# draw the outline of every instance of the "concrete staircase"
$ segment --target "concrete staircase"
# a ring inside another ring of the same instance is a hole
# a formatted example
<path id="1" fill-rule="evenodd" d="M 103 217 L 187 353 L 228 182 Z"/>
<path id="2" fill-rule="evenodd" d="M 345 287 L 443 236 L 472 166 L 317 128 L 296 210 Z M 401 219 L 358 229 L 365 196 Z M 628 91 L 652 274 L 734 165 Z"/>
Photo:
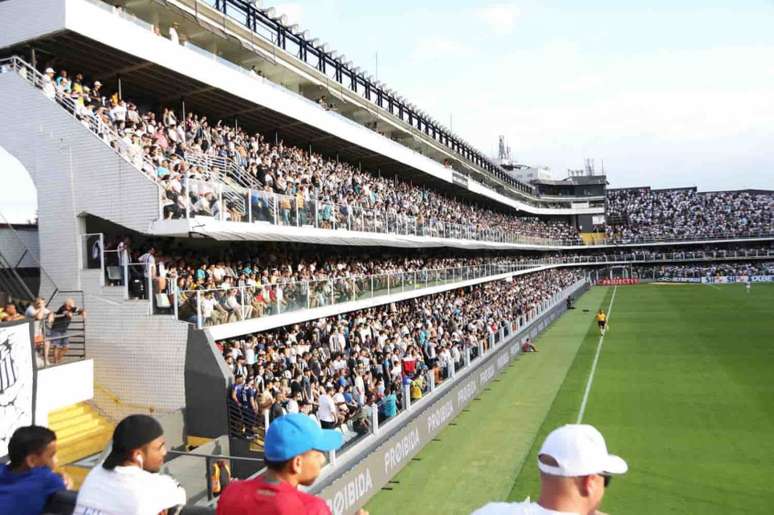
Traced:
<path id="1" fill-rule="evenodd" d="M 84 401 L 49 413 L 49 428 L 57 433 L 57 457 L 60 468 L 72 478 L 78 487 L 89 470 L 86 468 L 72 465 L 85 458 L 100 453 L 111 440 L 114 427 L 112 422 L 101 415 L 89 404 Z"/>

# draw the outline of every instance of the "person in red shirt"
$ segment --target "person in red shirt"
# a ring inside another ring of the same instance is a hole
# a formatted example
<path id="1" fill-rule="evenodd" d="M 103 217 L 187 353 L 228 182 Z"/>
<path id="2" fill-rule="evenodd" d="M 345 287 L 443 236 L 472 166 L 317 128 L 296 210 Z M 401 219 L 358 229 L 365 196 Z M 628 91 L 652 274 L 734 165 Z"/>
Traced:
<path id="1" fill-rule="evenodd" d="M 324 500 L 298 490 L 298 485 L 311 486 L 319 475 L 326 460 L 324 452 L 337 449 L 343 444 L 343 435 L 339 431 L 322 429 L 308 416 L 301 413 L 293 413 L 275 419 L 270 425 L 265 438 L 264 453 L 267 469 L 265 473 L 253 479 L 232 482 L 223 490 L 217 506 L 216 515 L 331 515 L 331 511 Z M 368 515 L 365 511 L 360 510 L 357 515 Z"/>

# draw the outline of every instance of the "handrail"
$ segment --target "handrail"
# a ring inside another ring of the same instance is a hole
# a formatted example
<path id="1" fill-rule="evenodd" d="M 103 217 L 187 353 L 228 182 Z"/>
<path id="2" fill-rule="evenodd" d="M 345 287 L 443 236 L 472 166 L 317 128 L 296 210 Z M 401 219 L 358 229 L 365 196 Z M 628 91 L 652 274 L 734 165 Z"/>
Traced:
<path id="1" fill-rule="evenodd" d="M 214 322 L 214 325 L 253 318 L 261 318 L 294 311 L 372 298 L 448 284 L 455 284 L 463 281 L 490 277 L 500 274 L 513 273 L 535 267 L 530 264 L 511 262 L 499 262 L 480 265 L 425 269 L 377 274 L 365 274 L 344 278 L 313 280 L 286 280 L 265 285 L 221 287 L 217 288 L 176 291 L 176 298 L 182 299 L 183 305 L 190 302 L 190 312 L 180 309 L 181 316 L 201 329 L 209 322 Z M 208 315 L 203 312 L 203 300 L 210 293 L 221 308 L 213 306 L 214 311 Z M 221 303 L 230 295 L 234 299 L 227 309 Z M 281 299 L 278 293 L 278 288 L 282 290 Z M 170 277 L 172 284 L 177 279 Z M 255 298 L 260 294 L 261 300 Z M 276 297 L 271 299 L 272 292 Z"/>

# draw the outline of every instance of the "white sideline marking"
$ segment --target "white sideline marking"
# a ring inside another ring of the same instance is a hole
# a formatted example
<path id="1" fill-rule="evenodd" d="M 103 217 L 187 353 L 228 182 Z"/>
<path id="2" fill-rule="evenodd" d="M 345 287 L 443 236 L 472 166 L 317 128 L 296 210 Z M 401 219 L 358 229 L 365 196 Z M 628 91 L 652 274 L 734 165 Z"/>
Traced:
<path id="1" fill-rule="evenodd" d="M 708 286 L 712 288 L 720 290 L 720 289 L 722 289 L 717 286 L 713 284 L 706 283 L 706 286 Z"/>
<path id="2" fill-rule="evenodd" d="M 593 381 L 594 376 L 604 339 L 604 333 L 599 339 L 597 348 L 582 400 L 576 424 L 577 422 L 579 425 L 582 421 L 584 415 Z M 615 285 L 607 311 L 607 322 L 609 327 L 609 321 L 611 316 L 613 303 L 617 289 Z"/>

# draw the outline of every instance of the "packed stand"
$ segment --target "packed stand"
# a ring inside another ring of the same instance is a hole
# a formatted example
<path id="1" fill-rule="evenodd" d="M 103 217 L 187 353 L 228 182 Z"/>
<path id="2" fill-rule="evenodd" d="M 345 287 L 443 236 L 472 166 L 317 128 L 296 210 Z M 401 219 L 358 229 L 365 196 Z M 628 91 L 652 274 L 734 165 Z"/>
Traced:
<path id="1" fill-rule="evenodd" d="M 325 428 L 340 427 L 362 434 L 369 432 L 373 409 L 377 409 L 380 421 L 395 416 L 403 402 L 405 385 L 413 402 L 427 393 L 431 379 L 438 386 L 464 364 L 464 357 L 469 349 L 473 358 L 478 357 L 480 345 L 485 351 L 489 346 L 489 337 L 513 322 L 523 323 L 535 316 L 536 308 L 583 277 L 580 272 L 573 270 L 551 270 L 514 278 L 512 282 L 502 281 L 488 283 L 463 290 L 456 290 L 312 321 L 217 343 L 236 382 L 229 392 L 232 415 L 237 412 L 242 423 L 238 430 L 252 436 L 255 426 L 289 412 L 302 412 L 312 416 Z"/>
<path id="2" fill-rule="evenodd" d="M 693 265 L 673 265 L 657 267 L 641 267 L 636 269 L 640 277 L 660 279 L 681 278 L 702 278 L 738 276 L 759 276 L 774 275 L 774 262 L 752 263 L 724 263 Z"/>
<path id="3" fill-rule="evenodd" d="M 694 188 L 670 190 L 652 190 L 648 188 L 611 190 L 607 191 L 607 218 L 612 224 L 605 227 L 608 240 L 619 243 L 626 243 L 655 240 L 716 238 L 767 235 L 774 233 L 774 193 L 741 191 L 698 193 Z"/>
<path id="4" fill-rule="evenodd" d="M 378 257 L 366 253 L 359 256 L 338 251 L 334 248 L 325 249 L 325 257 L 317 257 L 309 248 L 295 252 L 276 246 L 229 247 L 221 253 L 211 249 L 209 256 L 193 251 L 184 252 L 163 240 L 154 245 L 134 244 L 128 237 L 116 242 L 108 242 L 107 248 L 119 252 L 126 252 L 129 259 L 130 294 L 137 297 L 146 297 L 143 293 L 134 291 L 135 285 L 140 288 L 152 287 L 155 293 L 162 293 L 169 304 L 177 301 L 178 316 L 184 320 L 205 325 L 213 325 L 269 315 L 299 309 L 307 309 L 410 289 L 466 280 L 516 270 L 523 265 L 518 258 L 499 255 L 455 257 L 440 255 L 407 255 L 380 250 Z"/>
<path id="5" fill-rule="evenodd" d="M 580 242 L 578 231 L 567 223 L 501 213 L 455 199 L 405 181 L 373 175 L 348 164 L 324 158 L 318 154 L 286 145 L 282 142 L 270 143 L 260 134 L 250 134 L 241 128 L 189 112 L 180 118 L 172 109 L 165 108 L 159 113 L 143 110 L 136 104 L 104 91 L 99 80 L 89 86 L 81 73 L 71 77 L 66 70 L 47 68 L 41 87 L 46 95 L 72 107 L 77 117 L 136 166 L 159 182 L 163 189 L 163 214 L 165 218 L 180 218 L 189 215 L 209 216 L 235 221 L 276 219 L 276 223 L 287 225 L 317 225 L 324 228 L 332 228 L 349 223 L 352 229 L 373 231 L 400 230 L 412 225 L 419 234 L 441 236 L 440 228 L 454 225 L 457 237 L 470 237 L 472 231 L 480 235 L 489 230 L 497 230 L 501 234 Z M 233 164 L 238 175 L 251 178 L 250 183 L 260 185 L 249 194 L 240 196 L 238 187 L 220 196 L 220 184 L 240 182 L 228 175 Z"/>

